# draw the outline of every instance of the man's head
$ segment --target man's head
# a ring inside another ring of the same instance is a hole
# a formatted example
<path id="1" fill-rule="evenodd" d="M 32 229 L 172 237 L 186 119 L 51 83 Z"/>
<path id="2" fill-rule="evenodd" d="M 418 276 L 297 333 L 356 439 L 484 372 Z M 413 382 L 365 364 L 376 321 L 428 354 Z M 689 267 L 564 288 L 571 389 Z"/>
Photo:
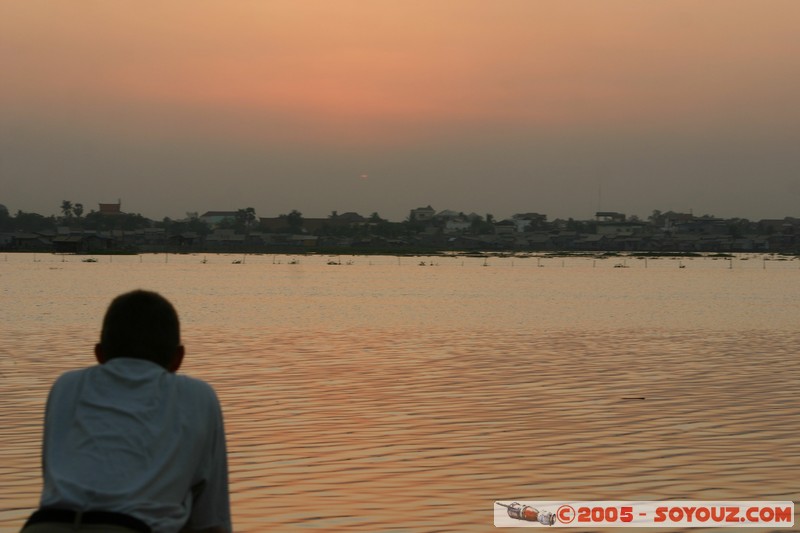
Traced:
<path id="1" fill-rule="evenodd" d="M 119 357 L 145 359 L 156 363 L 172 372 L 176 371 L 182 362 L 184 350 L 180 343 L 180 328 L 177 314 L 171 303 L 157 293 L 141 290 L 137 290 L 117 296 L 110 305 L 105 315 L 102 328 L 100 343 L 96 345 L 95 352 L 100 363 Z"/>

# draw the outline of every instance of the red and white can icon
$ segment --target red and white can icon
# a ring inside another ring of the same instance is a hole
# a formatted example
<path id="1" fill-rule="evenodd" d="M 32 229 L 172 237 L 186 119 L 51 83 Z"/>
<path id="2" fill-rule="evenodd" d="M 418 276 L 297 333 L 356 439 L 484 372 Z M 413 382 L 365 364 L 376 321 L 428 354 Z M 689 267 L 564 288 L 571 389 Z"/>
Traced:
<path id="1" fill-rule="evenodd" d="M 543 525 L 554 525 L 556 518 L 552 512 L 541 511 L 536 508 L 515 502 L 507 505 L 496 501 L 497 504 L 506 508 L 509 517 L 519 520 L 531 522 L 537 522 Z"/>

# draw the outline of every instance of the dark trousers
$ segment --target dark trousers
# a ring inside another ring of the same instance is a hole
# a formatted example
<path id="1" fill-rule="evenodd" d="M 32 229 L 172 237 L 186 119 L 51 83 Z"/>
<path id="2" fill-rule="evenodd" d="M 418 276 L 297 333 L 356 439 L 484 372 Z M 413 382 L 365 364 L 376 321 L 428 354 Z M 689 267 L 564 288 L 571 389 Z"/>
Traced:
<path id="1" fill-rule="evenodd" d="M 44 508 L 33 513 L 22 529 L 20 533 L 63 533 L 72 532 L 99 533 L 103 532 L 112 533 L 151 533 L 150 527 L 139 519 L 119 513 L 96 511 L 78 512 L 70 510 Z"/>

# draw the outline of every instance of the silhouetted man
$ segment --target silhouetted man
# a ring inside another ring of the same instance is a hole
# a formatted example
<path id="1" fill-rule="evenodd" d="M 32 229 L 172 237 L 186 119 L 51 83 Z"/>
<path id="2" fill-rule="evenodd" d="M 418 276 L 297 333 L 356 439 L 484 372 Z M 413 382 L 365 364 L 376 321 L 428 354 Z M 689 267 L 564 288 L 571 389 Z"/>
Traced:
<path id="1" fill-rule="evenodd" d="M 42 455 L 44 484 L 39 510 L 33 513 L 23 529 L 23 533 L 80 532 L 231 532 L 226 445 L 220 404 L 213 389 L 203 381 L 176 374 L 184 356 L 177 313 L 168 301 L 156 293 L 138 290 L 116 297 L 104 317 L 100 342 L 94 347 L 98 365 L 65 373 L 54 383 L 47 401 Z"/>

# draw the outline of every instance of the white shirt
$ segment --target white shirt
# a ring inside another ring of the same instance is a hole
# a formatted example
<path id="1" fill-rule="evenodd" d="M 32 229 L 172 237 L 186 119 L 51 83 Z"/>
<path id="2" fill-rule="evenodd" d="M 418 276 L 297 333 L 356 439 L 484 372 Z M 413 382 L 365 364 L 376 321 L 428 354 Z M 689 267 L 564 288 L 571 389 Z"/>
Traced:
<path id="1" fill-rule="evenodd" d="M 115 358 L 104 364 L 65 373 L 53 385 L 47 401 L 42 455 L 44 483 L 40 506 L 86 511 L 93 510 L 125 513 L 146 522 L 155 533 L 178 532 L 188 523 L 192 530 L 221 525 L 231 531 L 228 485 L 226 445 L 220 404 L 213 389 L 203 381 L 172 373 L 150 361 L 128 358 Z M 200 485 L 204 487 L 198 498 L 193 501 L 192 488 Z"/>

